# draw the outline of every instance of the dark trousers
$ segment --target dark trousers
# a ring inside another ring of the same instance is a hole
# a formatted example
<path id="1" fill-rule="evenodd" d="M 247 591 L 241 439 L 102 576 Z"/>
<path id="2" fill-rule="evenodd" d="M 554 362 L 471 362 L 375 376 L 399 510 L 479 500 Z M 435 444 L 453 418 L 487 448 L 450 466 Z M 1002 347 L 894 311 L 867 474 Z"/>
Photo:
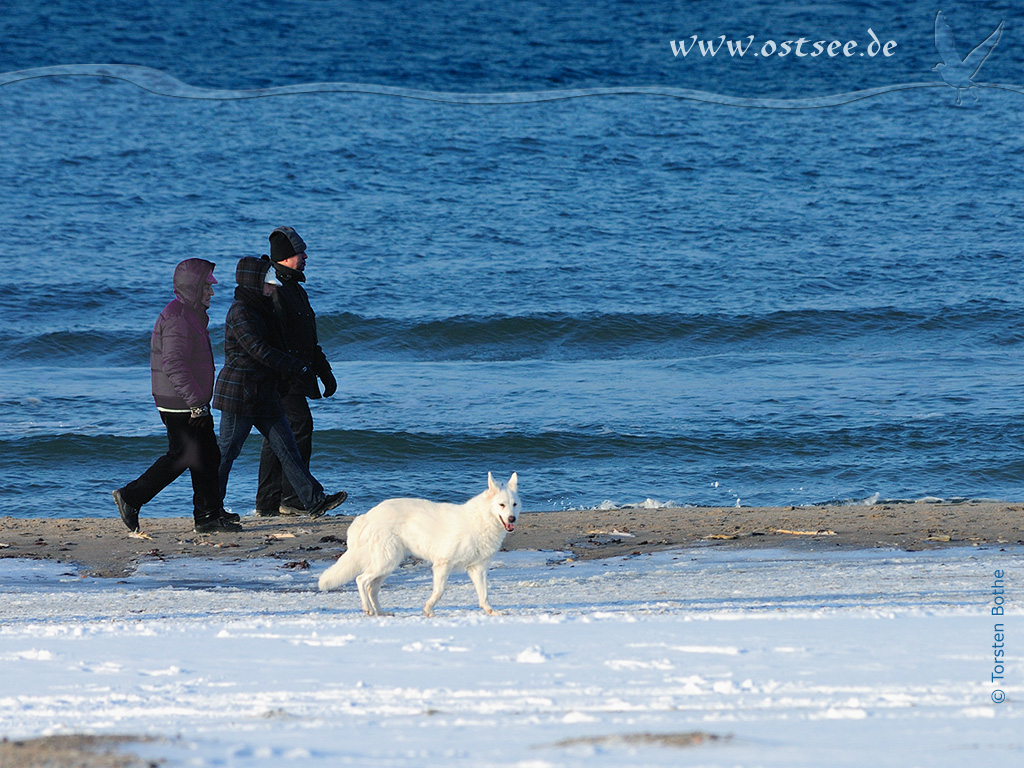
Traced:
<path id="1" fill-rule="evenodd" d="M 190 473 L 193 489 L 194 519 L 207 519 L 217 514 L 221 507 L 219 472 L 221 456 L 214 428 L 212 415 L 201 419 L 195 424 L 190 424 L 190 414 L 159 412 L 168 435 L 168 451 L 137 479 L 120 489 L 125 502 L 134 507 L 141 508 L 188 469 Z"/>
<path id="2" fill-rule="evenodd" d="M 303 510 L 304 505 L 283 472 L 281 463 L 267 439 L 263 439 L 259 469 L 259 482 L 256 499 L 256 510 L 277 510 L 281 504 Z M 312 451 L 313 420 L 306 396 L 287 393 L 280 398 L 282 410 L 291 428 L 303 462 L 308 470 Z"/>

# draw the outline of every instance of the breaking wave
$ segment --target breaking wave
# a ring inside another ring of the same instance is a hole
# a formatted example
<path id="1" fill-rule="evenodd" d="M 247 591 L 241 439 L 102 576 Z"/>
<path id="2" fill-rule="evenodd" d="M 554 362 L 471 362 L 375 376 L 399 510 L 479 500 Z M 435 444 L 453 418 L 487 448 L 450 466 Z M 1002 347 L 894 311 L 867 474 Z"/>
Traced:
<path id="1" fill-rule="evenodd" d="M 1024 342 L 1024 332 L 1011 330 L 1024 327 L 1024 308 L 992 300 L 921 308 L 875 307 L 827 310 L 808 309 L 742 314 L 716 313 L 596 313 L 590 314 L 546 313 L 418 319 L 368 317 L 346 312 L 318 316 L 320 342 L 333 358 L 349 360 L 486 360 L 665 359 L 718 353 L 724 347 L 733 352 L 790 350 L 800 346 L 892 344 L 902 336 L 915 345 L 930 334 L 947 346 L 954 338 L 1004 349 Z M 58 363 L 142 365 L 148 362 L 150 329 L 110 332 L 87 328 L 32 332 L 0 331 L 0 342 L 8 359 L 39 364 Z M 223 329 L 210 329 L 218 356 Z"/>

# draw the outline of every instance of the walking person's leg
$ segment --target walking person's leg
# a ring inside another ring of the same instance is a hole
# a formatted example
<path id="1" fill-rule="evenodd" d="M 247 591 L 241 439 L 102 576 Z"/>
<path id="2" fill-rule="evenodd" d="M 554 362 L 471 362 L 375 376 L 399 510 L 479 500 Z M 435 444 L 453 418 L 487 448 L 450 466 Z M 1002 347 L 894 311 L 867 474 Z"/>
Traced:
<path id="1" fill-rule="evenodd" d="M 170 413 L 160 411 L 160 417 L 165 426 L 168 440 L 168 451 L 155 461 L 143 474 L 123 487 L 114 491 L 113 496 L 123 521 L 130 531 L 139 532 L 138 516 L 141 507 L 152 500 L 156 495 L 181 475 L 189 465 L 185 457 L 188 447 L 186 431 L 190 413 Z"/>
<path id="2" fill-rule="evenodd" d="M 222 507 L 225 495 L 231 468 L 251 431 L 254 421 L 252 416 L 222 410 L 220 421 L 220 430 L 218 442 L 220 456 L 218 491 Z"/>
<path id="3" fill-rule="evenodd" d="M 279 417 L 256 418 L 255 425 L 267 439 L 281 463 L 284 476 L 288 479 L 310 516 L 317 517 L 341 504 L 348 497 L 344 490 L 329 496 L 325 494 L 323 487 L 313 476 L 304 464 L 287 420 L 282 413 Z"/>
<path id="4" fill-rule="evenodd" d="M 263 437 L 261 450 L 258 477 L 258 488 L 256 498 L 256 513 L 260 516 L 278 516 L 281 500 L 283 474 L 280 461 L 272 449 L 268 440 Z"/>
<path id="5" fill-rule="evenodd" d="M 264 438 L 261 451 L 259 474 L 259 484 L 256 501 L 257 513 L 266 516 L 278 515 L 283 511 L 304 511 L 303 503 L 282 470 L 282 465 L 268 439 Z M 312 449 L 313 420 L 307 399 L 304 395 L 287 394 L 280 397 L 281 408 L 290 426 L 304 466 L 309 469 Z"/>
<path id="6" fill-rule="evenodd" d="M 291 428 L 304 465 L 309 470 L 312 451 L 313 420 L 308 401 L 304 395 L 290 395 L 282 399 L 283 410 Z M 281 486 L 281 506 L 304 511 L 305 509 L 300 498 L 285 476 Z"/>
<path id="7" fill-rule="evenodd" d="M 221 516 L 222 502 L 219 473 L 221 456 L 213 424 L 213 416 L 207 416 L 190 425 L 189 430 L 190 444 L 186 453 L 193 489 L 194 518 L 198 521 Z"/>

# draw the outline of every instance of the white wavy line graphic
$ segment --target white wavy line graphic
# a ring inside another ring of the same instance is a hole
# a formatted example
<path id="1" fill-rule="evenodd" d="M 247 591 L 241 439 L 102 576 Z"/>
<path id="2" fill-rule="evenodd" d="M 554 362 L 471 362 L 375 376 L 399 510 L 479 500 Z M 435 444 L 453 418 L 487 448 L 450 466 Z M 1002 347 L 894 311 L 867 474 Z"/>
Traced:
<path id="1" fill-rule="evenodd" d="M 42 78 L 83 77 L 105 78 L 127 82 L 147 92 L 164 97 L 195 100 L 238 100 L 325 93 L 339 93 L 383 96 L 456 105 L 507 105 L 528 104 L 607 96 L 657 96 L 741 108 L 790 110 L 834 107 L 897 91 L 925 88 L 950 88 L 942 81 L 898 84 L 825 96 L 791 99 L 739 97 L 665 86 L 617 87 L 600 87 L 528 92 L 468 93 L 421 90 L 379 85 L 332 82 L 238 90 L 203 88 L 189 85 L 160 70 L 140 66 L 139 65 L 63 65 L 0 73 L 0 86 Z M 1024 94 L 1024 86 L 1000 84 L 978 84 L 977 87 L 1001 89 Z"/>

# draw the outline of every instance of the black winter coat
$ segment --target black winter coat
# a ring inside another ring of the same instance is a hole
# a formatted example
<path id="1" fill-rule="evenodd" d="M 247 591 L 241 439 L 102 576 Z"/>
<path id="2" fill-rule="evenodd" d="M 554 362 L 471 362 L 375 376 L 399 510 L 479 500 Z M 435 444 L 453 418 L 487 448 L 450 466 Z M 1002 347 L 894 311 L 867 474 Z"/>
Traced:
<path id="1" fill-rule="evenodd" d="M 273 298 L 275 313 L 283 326 L 287 351 L 292 355 L 306 362 L 311 369 L 306 375 L 287 378 L 284 393 L 302 395 L 313 400 L 322 397 L 315 377 L 331 373 L 331 366 L 319 344 L 315 314 L 310 304 L 307 293 L 301 284 L 304 280 L 303 272 L 275 263 L 274 267 L 278 278 L 282 284 L 277 290 Z"/>

